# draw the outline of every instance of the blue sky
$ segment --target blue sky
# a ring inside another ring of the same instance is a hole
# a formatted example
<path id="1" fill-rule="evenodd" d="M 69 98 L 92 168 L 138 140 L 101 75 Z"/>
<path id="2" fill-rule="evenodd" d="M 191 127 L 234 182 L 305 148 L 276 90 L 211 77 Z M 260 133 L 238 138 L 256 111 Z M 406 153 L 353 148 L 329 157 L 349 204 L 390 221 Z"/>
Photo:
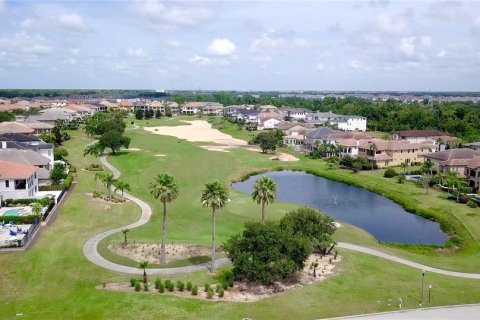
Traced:
<path id="1" fill-rule="evenodd" d="M 0 88 L 115 88 L 237 90 L 425 90 L 440 91 L 451 90 L 480 91 L 480 2 L 474 1 L 280 1 L 84 1 L 0 1 Z"/>

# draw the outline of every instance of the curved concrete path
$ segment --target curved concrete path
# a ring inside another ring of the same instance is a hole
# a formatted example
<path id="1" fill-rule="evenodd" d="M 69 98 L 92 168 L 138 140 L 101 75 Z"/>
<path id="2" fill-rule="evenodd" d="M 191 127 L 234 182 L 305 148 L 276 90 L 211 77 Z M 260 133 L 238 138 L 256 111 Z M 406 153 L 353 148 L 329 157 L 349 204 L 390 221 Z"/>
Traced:
<path id="1" fill-rule="evenodd" d="M 126 266 L 114 263 L 102 257 L 98 252 L 97 247 L 100 241 L 107 237 L 124 229 L 131 229 L 142 225 L 148 222 L 152 214 L 152 209 L 148 204 L 130 194 L 125 193 L 124 196 L 141 207 L 141 217 L 135 222 L 125 226 L 109 230 L 98 234 L 88 240 L 84 245 L 83 252 L 89 261 L 101 267 L 114 271 L 132 274 L 141 274 L 144 272 L 138 268 Z M 152 275 L 172 275 L 188 273 L 209 270 L 210 263 L 205 263 L 203 264 L 172 268 L 150 268 L 146 269 L 147 274 Z M 120 177 L 121 172 L 113 166 L 107 161 L 106 156 L 102 156 L 100 160 L 106 167 L 112 171 L 116 179 Z M 218 259 L 215 263 L 216 267 L 220 267 L 230 263 L 228 259 L 224 258 L 222 259 Z"/>
<path id="2" fill-rule="evenodd" d="M 337 245 L 337 247 L 343 248 L 356 251 L 375 256 L 385 259 L 403 264 L 412 267 L 434 273 L 463 278 L 480 279 L 480 274 L 470 273 L 465 273 L 445 270 L 428 266 L 407 260 L 393 255 L 382 252 L 378 250 L 349 243 L 339 242 Z"/>
<path id="3" fill-rule="evenodd" d="M 87 241 L 83 247 L 83 251 L 88 260 L 101 267 L 114 271 L 133 274 L 142 274 L 140 269 L 117 264 L 107 260 L 100 255 L 97 250 L 98 243 L 105 238 L 124 229 L 131 229 L 142 225 L 148 222 L 152 213 L 151 207 L 146 203 L 130 194 L 125 193 L 125 197 L 140 206 L 142 213 L 138 221 L 128 225 L 103 232 L 94 236 Z M 422 270 L 434 273 L 463 278 L 480 279 L 480 274 L 450 271 L 432 267 L 411 261 L 374 249 L 349 243 L 339 242 L 337 247 L 355 251 L 371 255 L 399 263 Z M 197 265 L 173 268 L 151 268 L 147 269 L 147 274 L 156 275 L 171 275 L 195 272 L 200 271 L 209 270 L 210 263 L 205 263 Z M 113 172 L 115 179 L 120 178 L 121 172 L 107 161 L 106 156 L 102 156 L 100 160 L 103 165 Z M 215 265 L 218 267 L 229 264 L 231 262 L 226 258 L 216 260 Z"/>

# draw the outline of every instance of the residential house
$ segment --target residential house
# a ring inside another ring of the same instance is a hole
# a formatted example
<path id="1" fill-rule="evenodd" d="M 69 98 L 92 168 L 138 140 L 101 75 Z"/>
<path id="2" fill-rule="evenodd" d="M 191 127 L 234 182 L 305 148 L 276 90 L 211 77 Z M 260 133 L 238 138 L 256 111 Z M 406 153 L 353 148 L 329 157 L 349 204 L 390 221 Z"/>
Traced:
<path id="1" fill-rule="evenodd" d="M 297 148 L 305 145 L 306 138 L 306 134 L 311 131 L 315 130 L 314 128 L 300 124 L 295 124 L 287 129 L 279 129 L 287 127 L 285 125 L 277 126 L 277 129 L 282 130 L 285 135 L 283 139 L 284 144 L 288 146 Z M 279 123 L 279 125 L 281 124 L 283 123 Z"/>
<path id="2" fill-rule="evenodd" d="M 181 109 L 181 113 L 187 115 L 194 115 L 202 113 L 205 110 L 207 110 L 208 114 L 213 114 L 211 113 L 219 114 L 219 115 L 223 114 L 223 109 L 219 109 L 219 108 L 223 108 L 223 105 L 215 102 L 188 102 L 184 104 L 183 104 Z"/>
<path id="3" fill-rule="evenodd" d="M 0 197 L 2 200 L 9 199 L 18 199 L 35 197 L 38 190 L 38 179 L 37 174 L 38 168 L 32 165 L 27 164 L 23 164 L 7 161 L 0 161 Z"/>
<path id="4" fill-rule="evenodd" d="M 420 143 L 429 140 L 436 141 L 442 139 L 445 143 L 453 138 L 456 139 L 458 138 L 451 137 L 448 133 L 433 129 L 428 129 L 426 130 L 413 130 L 399 131 L 395 132 L 392 136 L 393 140 L 406 140 L 410 142 Z"/>
<path id="5" fill-rule="evenodd" d="M 286 118 L 290 120 L 303 121 L 306 119 L 306 113 L 308 110 L 303 108 L 299 108 L 281 107 L 283 108 L 279 109 L 279 113 L 283 115 Z"/>
<path id="6" fill-rule="evenodd" d="M 258 113 L 257 120 L 258 118 L 257 130 L 271 129 L 275 129 L 276 125 L 283 121 L 283 117 L 280 114 L 272 112 L 263 112 L 259 114 Z"/>
<path id="7" fill-rule="evenodd" d="M 331 112 L 306 112 L 306 116 L 305 121 L 309 123 L 320 125 L 332 125 L 336 126 L 339 130 L 348 131 L 366 131 L 367 127 L 367 118 L 360 116 L 354 116 L 338 115 Z"/>
<path id="8" fill-rule="evenodd" d="M 48 134 L 51 133 L 51 132 L 54 127 L 54 126 L 47 123 L 29 119 L 26 118 L 26 119 L 22 121 L 18 121 L 34 130 L 34 135 Z"/>
<path id="9" fill-rule="evenodd" d="M 465 146 L 473 150 L 480 151 L 480 140 L 479 142 L 475 142 L 466 144 L 463 146 Z"/>
<path id="10" fill-rule="evenodd" d="M 22 123 L 16 122 L 4 122 L 0 123 L 0 134 L 8 133 L 12 133 L 29 135 L 33 135 L 35 132 L 35 130 L 28 126 Z"/>
<path id="11" fill-rule="evenodd" d="M 276 106 L 270 105 L 262 105 L 264 106 L 259 106 L 258 109 L 259 110 L 263 113 L 274 113 L 278 112 L 278 108 Z"/>
<path id="12" fill-rule="evenodd" d="M 20 134 L 0 134 L 0 149 L 8 148 L 23 149 L 29 149 L 34 151 L 49 159 L 50 161 L 50 167 L 53 167 L 54 157 L 54 145 L 50 143 L 46 143 L 41 140 L 37 137 Z"/>
<path id="13" fill-rule="evenodd" d="M 456 149 L 450 149 L 442 151 L 424 154 L 423 157 L 426 159 L 430 159 L 435 165 L 435 169 L 440 172 L 444 173 L 453 172 L 457 172 L 460 177 L 466 177 L 467 172 L 466 168 L 470 163 L 471 160 L 480 158 L 480 152 L 472 149 L 466 148 L 458 148 Z"/>
<path id="14" fill-rule="evenodd" d="M 48 185 L 50 182 L 50 159 L 49 159 L 34 151 L 29 149 L 2 148 L 0 151 L 0 161 L 7 161 L 27 165 L 32 165 L 38 168 L 37 173 L 37 180 L 40 185 Z"/>
<path id="15" fill-rule="evenodd" d="M 397 166 L 403 163 L 411 164 L 425 161 L 423 155 L 435 149 L 435 146 L 427 143 L 411 143 L 406 141 L 386 140 L 374 138 L 375 139 L 369 139 L 358 146 L 358 156 L 362 156 L 367 157 L 368 161 L 376 165 L 380 168 L 388 166 Z"/>
<path id="16" fill-rule="evenodd" d="M 465 175 L 468 180 L 469 186 L 473 188 L 476 191 L 478 191 L 480 186 L 480 157 L 470 160 L 468 163 L 465 170 Z"/>
<path id="17" fill-rule="evenodd" d="M 252 109 L 239 109 L 232 113 L 232 118 L 238 121 L 240 120 L 246 122 L 244 123 L 253 124 L 258 124 L 258 117 L 260 113 L 260 111 Z"/>
<path id="18" fill-rule="evenodd" d="M 55 126 L 57 121 L 61 121 L 63 123 L 67 124 L 74 120 L 77 116 L 76 111 L 64 108 L 52 108 L 46 109 L 41 111 L 39 115 L 33 115 L 28 117 L 27 120 L 32 120 L 41 122 L 49 124 Z"/>
<path id="19" fill-rule="evenodd" d="M 306 134 L 305 144 L 306 146 L 309 150 L 313 150 L 315 149 L 321 144 L 327 143 L 327 141 L 323 138 L 326 136 L 330 134 L 336 133 L 340 133 L 340 131 L 337 131 L 330 128 L 324 127 L 311 131 Z"/>
<path id="20" fill-rule="evenodd" d="M 202 112 L 204 115 L 213 116 L 222 116 L 223 114 L 223 105 L 218 103 L 210 103 L 203 106 L 202 111 Z"/>

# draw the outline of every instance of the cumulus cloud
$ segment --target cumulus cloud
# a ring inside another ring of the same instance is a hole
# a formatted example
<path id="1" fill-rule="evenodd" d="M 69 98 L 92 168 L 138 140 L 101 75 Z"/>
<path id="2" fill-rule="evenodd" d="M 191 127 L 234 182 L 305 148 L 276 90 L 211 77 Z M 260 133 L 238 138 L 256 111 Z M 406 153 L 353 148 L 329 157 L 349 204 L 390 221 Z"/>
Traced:
<path id="1" fill-rule="evenodd" d="M 210 62 L 211 62 L 209 58 L 198 55 L 194 55 L 189 61 L 194 64 L 202 66 L 206 66 L 210 64 Z"/>
<path id="2" fill-rule="evenodd" d="M 408 15 L 405 14 L 396 16 L 383 12 L 376 17 L 375 22 L 375 26 L 377 31 L 383 34 L 390 36 L 401 36 L 407 34 L 409 31 L 410 24 L 408 20 Z"/>
<path id="3" fill-rule="evenodd" d="M 159 31 L 165 31 L 180 27 L 191 27 L 208 21 L 214 16 L 211 10 L 205 7 L 196 6 L 191 3 L 186 3 L 176 2 L 173 4 L 169 4 L 153 0 L 136 2 L 131 8 L 132 12 L 143 22 L 146 22 L 150 28 Z"/>
<path id="4" fill-rule="evenodd" d="M 400 39 L 399 49 L 403 54 L 405 58 L 410 61 L 423 61 L 427 60 L 427 56 L 426 49 L 431 46 L 431 38 L 426 36 L 420 37 L 409 37 Z"/>
<path id="5" fill-rule="evenodd" d="M 144 58 L 148 57 L 147 53 L 145 52 L 143 48 L 134 48 L 128 47 L 125 51 L 125 55 L 129 57 L 138 58 Z"/>
<path id="6" fill-rule="evenodd" d="M 67 14 L 61 14 L 58 18 L 58 27 L 73 32 L 80 33 L 84 33 L 90 31 L 90 29 L 86 24 L 81 16 L 75 13 L 71 13 Z"/>
<path id="7" fill-rule="evenodd" d="M 227 39 L 223 38 L 219 39 L 214 39 L 210 44 L 207 49 L 208 53 L 212 55 L 221 56 L 228 56 L 233 54 L 236 50 L 236 46 L 234 43 Z"/>
<path id="8" fill-rule="evenodd" d="M 316 65 L 316 69 L 319 71 L 324 71 L 325 69 L 325 68 L 324 64 L 320 63 L 319 63 Z"/>
<path id="9" fill-rule="evenodd" d="M 37 67 L 43 64 L 46 58 L 52 55 L 53 49 L 51 45 L 42 37 L 38 35 L 31 36 L 31 35 L 24 31 L 7 37 L 0 38 L 0 48 L 2 48 L 2 66 L 7 67 Z"/>

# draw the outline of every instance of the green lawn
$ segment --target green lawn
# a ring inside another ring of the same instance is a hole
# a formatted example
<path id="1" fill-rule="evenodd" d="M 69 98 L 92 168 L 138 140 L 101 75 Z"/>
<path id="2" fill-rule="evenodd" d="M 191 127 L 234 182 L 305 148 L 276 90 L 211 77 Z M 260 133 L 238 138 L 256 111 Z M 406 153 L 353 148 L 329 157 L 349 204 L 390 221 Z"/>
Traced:
<path id="1" fill-rule="evenodd" d="M 1 254 L 0 293 L 0 318 L 13 318 L 16 313 L 23 313 L 25 319 L 106 319 L 159 318 L 188 319 L 194 317 L 199 319 L 284 318 L 306 319 L 362 313 L 395 310 L 397 297 L 402 297 L 406 308 L 418 307 L 420 296 L 420 274 L 418 270 L 370 256 L 341 249 L 343 260 L 337 267 L 340 273 L 325 281 L 255 303 L 214 303 L 207 301 L 162 296 L 158 294 L 127 293 L 103 291 L 94 288 L 103 282 L 127 281 L 131 276 L 107 271 L 92 264 L 83 256 L 82 247 L 86 240 L 98 232 L 120 226 L 136 220 L 140 210 L 132 203 L 112 205 L 91 198 L 88 194 L 95 188 L 94 173 L 79 170 L 77 176 L 79 183 L 53 225 L 46 228 L 33 248 L 27 252 Z M 203 184 L 215 177 L 227 183 L 252 171 L 278 167 L 279 163 L 268 160 L 268 156 L 242 149 L 234 150 L 228 153 L 213 152 L 198 148 L 198 143 L 177 143 L 177 138 L 148 134 L 141 129 L 131 129 L 126 132 L 132 139 L 131 147 L 142 151 L 121 152 L 118 156 L 110 157 L 110 161 L 122 171 L 122 179 L 130 183 L 133 193 L 153 206 L 154 212 L 151 223 L 129 232 L 129 240 L 158 242 L 160 238 L 160 204 L 149 195 L 148 185 L 155 174 L 166 171 L 174 175 L 180 186 L 180 197 L 168 207 L 168 228 L 167 239 L 172 242 L 208 244 L 210 240 L 210 211 L 201 207 L 200 196 Z M 480 271 L 477 241 L 480 228 L 479 222 L 467 214 L 480 212 L 445 200 L 443 194 L 423 195 L 423 190 L 409 184 L 399 185 L 382 177 L 380 173 L 351 174 L 347 171 L 326 169 L 322 161 L 315 161 L 302 158 L 300 162 L 287 164 L 286 168 L 315 170 L 319 174 L 349 181 L 379 191 L 397 194 L 434 211 L 441 217 L 451 215 L 472 235 L 462 253 L 428 256 L 397 249 L 380 246 L 370 235 L 355 227 L 346 225 L 336 235 L 337 239 L 364 244 L 434 265 L 452 269 Z M 432 305 L 438 305 L 479 302 L 480 298 L 480 281 L 428 274 L 425 282 L 434 286 Z M 247 196 L 231 189 L 231 203 L 219 213 L 217 220 L 217 234 L 219 243 L 240 230 L 245 219 L 259 219 L 261 209 Z M 69 159 L 80 169 L 99 160 L 91 157 L 83 158 L 83 148 L 89 141 L 79 132 L 72 132 L 72 139 L 64 145 L 70 152 Z M 267 207 L 267 218 L 276 220 L 295 205 L 276 203 Z M 176 278 L 202 285 L 215 282 L 205 271 Z M 122 241 L 121 233 L 113 236 L 107 241 Z M 166 157 L 155 157 L 159 152 Z M 168 119 L 158 119 L 159 124 Z"/>

